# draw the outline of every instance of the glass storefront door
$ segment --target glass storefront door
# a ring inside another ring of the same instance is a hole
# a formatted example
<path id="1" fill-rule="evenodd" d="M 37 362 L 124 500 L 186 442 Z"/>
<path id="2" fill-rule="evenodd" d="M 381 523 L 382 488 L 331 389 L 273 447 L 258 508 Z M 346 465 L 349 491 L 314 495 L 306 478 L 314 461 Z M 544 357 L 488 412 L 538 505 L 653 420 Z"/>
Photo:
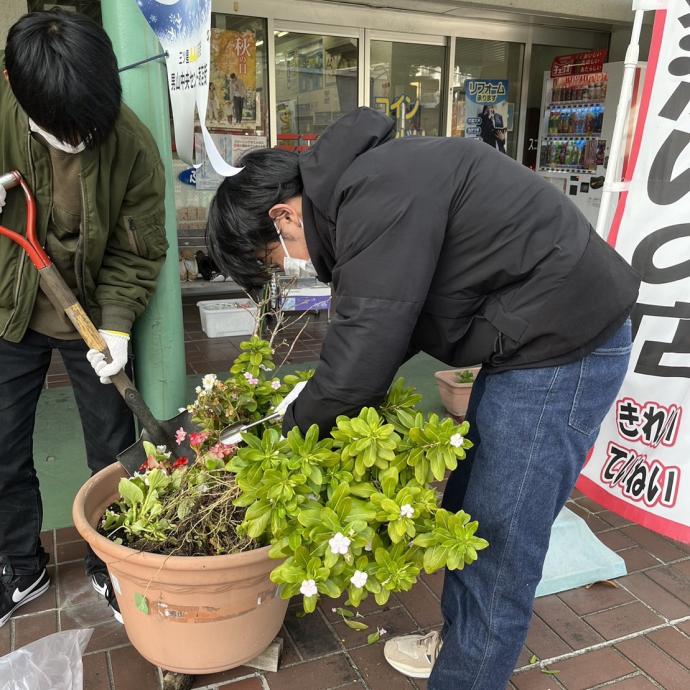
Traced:
<path id="1" fill-rule="evenodd" d="M 357 38 L 349 37 L 302 33 L 277 30 L 275 34 L 276 78 L 276 123 L 278 146 L 290 150 L 302 151 L 309 147 L 332 122 L 358 106 L 358 84 L 359 50 Z"/>
<path id="2" fill-rule="evenodd" d="M 517 158 L 518 124 L 522 83 L 523 44 L 479 39 L 457 38 L 456 42 L 454 71 L 452 76 L 453 98 L 451 125 L 451 136 L 475 136 L 513 157 Z"/>
<path id="3" fill-rule="evenodd" d="M 385 112 L 396 120 L 396 136 L 442 136 L 443 108 L 442 86 L 446 59 L 446 50 L 444 46 L 373 39 L 370 44 L 370 105 Z"/>

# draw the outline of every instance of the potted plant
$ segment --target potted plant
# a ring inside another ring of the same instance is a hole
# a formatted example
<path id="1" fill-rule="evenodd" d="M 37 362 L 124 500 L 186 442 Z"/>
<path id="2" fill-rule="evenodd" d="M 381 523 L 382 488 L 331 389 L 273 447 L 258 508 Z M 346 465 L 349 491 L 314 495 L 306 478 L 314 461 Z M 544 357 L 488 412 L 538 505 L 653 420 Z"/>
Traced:
<path id="1" fill-rule="evenodd" d="M 451 370 L 439 371 L 435 373 L 438 387 L 442 402 L 446 410 L 454 417 L 459 418 L 463 418 L 466 414 L 472 387 L 475 379 L 480 370 L 480 366 L 462 370 Z"/>
<path id="2" fill-rule="evenodd" d="M 280 629 L 289 598 L 302 595 L 304 611 L 313 612 L 320 597 L 338 598 L 344 593 L 354 608 L 369 596 L 384 605 L 392 592 L 410 590 L 422 570 L 457 569 L 473 562 L 487 542 L 475 535 L 478 524 L 462 511 L 454 515 L 440 508 L 433 485 L 466 456 L 468 425 L 415 411 L 421 396 L 398 380 L 379 409 L 365 408 L 355 417 L 340 417 L 328 437 L 320 440 L 316 425 L 303 434 L 295 428 L 283 438 L 278 427 L 269 423 L 255 433 L 246 433 L 238 447 L 218 444 L 219 431 L 232 421 L 260 419 L 299 381 L 308 378 L 311 372 L 276 378 L 270 344 L 255 337 L 245 343 L 226 381 L 206 375 L 190 408 L 196 424 L 205 430 L 190 440 L 196 455 L 194 464 L 171 460 L 167 448 L 147 446 L 148 460 L 137 475 L 127 478 L 119 466 L 112 466 L 94 476 L 81 488 L 74 505 L 75 526 L 109 567 L 129 638 L 143 656 L 166 669 L 190 674 L 207 673 L 240 665 L 260 653 Z M 362 630 L 361 622 L 348 621 Z"/>

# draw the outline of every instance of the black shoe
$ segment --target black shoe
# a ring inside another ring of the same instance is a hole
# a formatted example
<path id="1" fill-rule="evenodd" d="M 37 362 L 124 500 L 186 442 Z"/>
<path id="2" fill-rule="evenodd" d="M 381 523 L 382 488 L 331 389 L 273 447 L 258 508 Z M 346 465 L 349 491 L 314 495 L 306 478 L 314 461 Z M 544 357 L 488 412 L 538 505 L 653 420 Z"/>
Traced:
<path id="1" fill-rule="evenodd" d="M 17 608 L 37 598 L 47 591 L 50 586 L 50 579 L 45 568 L 36 573 L 24 574 L 15 574 L 10 563 L 3 558 L 0 574 L 0 628 L 6 623 Z"/>
<path id="2" fill-rule="evenodd" d="M 110 578 L 106 570 L 99 570 L 91 574 L 91 580 L 93 588 L 96 592 L 105 598 L 116 620 L 122 624 L 123 620 Z"/>

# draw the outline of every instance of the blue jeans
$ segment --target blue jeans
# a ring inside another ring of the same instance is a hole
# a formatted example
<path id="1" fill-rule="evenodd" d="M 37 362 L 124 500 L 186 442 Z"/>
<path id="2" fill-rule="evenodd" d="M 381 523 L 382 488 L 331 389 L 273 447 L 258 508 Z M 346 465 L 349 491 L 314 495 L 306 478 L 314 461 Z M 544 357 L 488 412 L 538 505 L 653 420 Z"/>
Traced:
<path id="1" fill-rule="evenodd" d="M 442 505 L 453 512 L 462 508 L 479 522 L 478 535 L 491 542 L 474 563 L 462 571 L 446 571 L 442 600 L 444 621 L 443 646 L 428 683 L 429 690 L 505 690 L 527 634 L 531 618 L 535 591 L 541 577 L 553 522 L 570 495 L 604 417 L 615 400 L 627 369 L 631 348 L 631 326 L 628 320 L 611 339 L 579 362 L 554 367 L 515 370 L 494 374 L 480 373 L 473 387 L 467 418 L 471 425 L 470 437 L 475 446 L 448 481 Z"/>

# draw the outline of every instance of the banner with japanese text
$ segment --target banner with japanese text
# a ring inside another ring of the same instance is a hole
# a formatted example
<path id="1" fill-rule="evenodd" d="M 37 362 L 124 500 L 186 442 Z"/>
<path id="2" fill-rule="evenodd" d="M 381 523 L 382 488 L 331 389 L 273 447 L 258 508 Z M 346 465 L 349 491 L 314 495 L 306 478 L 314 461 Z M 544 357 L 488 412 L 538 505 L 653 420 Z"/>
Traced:
<path id="1" fill-rule="evenodd" d="M 641 274 L 642 283 L 637 304 L 633 312 L 634 342 L 628 374 L 616 402 L 605 421 L 577 486 L 580 490 L 607 509 L 673 539 L 690 543 L 690 29 L 688 0 L 670 0 L 665 3 L 666 10 L 657 12 L 639 118 L 630 159 L 624 177 L 630 184 L 628 192 L 621 194 L 609 237 L 610 244 Z"/>
<path id="2" fill-rule="evenodd" d="M 217 150 L 205 124 L 209 93 L 211 22 L 211 0 L 137 0 L 137 5 L 156 35 L 166 53 L 168 84 L 172 109 L 177 153 L 182 160 L 194 165 L 194 143 L 195 109 L 198 113 L 201 128 L 209 160 L 217 172 L 225 177 L 234 174 L 240 170 L 227 164 Z"/>

